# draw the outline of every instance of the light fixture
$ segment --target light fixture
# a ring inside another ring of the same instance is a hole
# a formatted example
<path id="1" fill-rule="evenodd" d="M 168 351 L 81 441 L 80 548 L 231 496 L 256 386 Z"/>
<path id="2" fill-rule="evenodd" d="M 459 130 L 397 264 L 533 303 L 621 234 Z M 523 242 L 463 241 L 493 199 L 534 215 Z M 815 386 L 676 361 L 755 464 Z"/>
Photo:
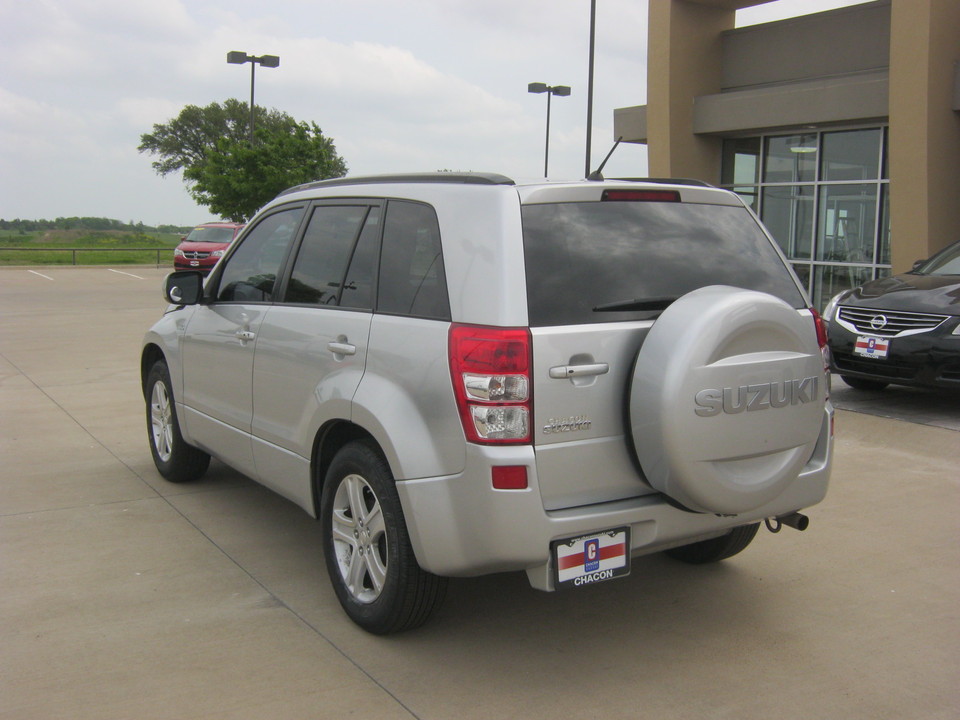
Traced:
<path id="1" fill-rule="evenodd" d="M 255 81 L 255 69 L 258 63 L 264 67 L 273 68 L 279 67 L 280 61 L 279 56 L 272 55 L 254 56 L 241 51 L 230 51 L 227 55 L 227 62 L 230 64 L 240 64 L 251 63 L 250 117 L 249 127 L 250 139 L 251 144 L 254 144 L 255 115 L 255 103 L 254 99 Z"/>

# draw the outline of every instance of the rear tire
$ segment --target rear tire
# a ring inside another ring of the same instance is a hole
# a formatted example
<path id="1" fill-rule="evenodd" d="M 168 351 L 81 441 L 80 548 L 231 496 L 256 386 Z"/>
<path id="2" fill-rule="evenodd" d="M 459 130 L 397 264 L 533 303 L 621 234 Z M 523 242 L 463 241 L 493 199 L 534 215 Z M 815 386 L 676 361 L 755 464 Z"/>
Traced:
<path id="1" fill-rule="evenodd" d="M 889 382 L 850 377 L 840 375 L 842 381 L 854 389 L 864 391 L 880 391 L 886 388 L 889 384 Z"/>
<path id="2" fill-rule="evenodd" d="M 193 481 L 200 478 L 207 470 L 211 459 L 208 454 L 186 443 L 181 435 L 168 367 L 164 360 L 158 360 L 151 368 L 147 376 L 145 387 L 147 434 L 155 466 L 162 476 L 170 482 L 180 483 Z"/>
<path id="3" fill-rule="evenodd" d="M 756 535 L 759 527 L 759 522 L 754 524 L 737 527 L 720 537 L 675 548 L 665 551 L 669 557 L 690 564 L 706 564 L 720 561 L 736 555 L 747 547 Z"/>
<path id="4" fill-rule="evenodd" d="M 418 564 L 411 545 L 394 479 L 388 465 L 376 446 L 365 441 L 355 441 L 344 446 L 335 456 L 326 475 L 321 502 L 321 518 L 324 554 L 331 583 L 343 608 L 352 621 L 368 632 L 384 635 L 412 629 L 426 622 L 443 601 L 447 580 L 424 571 Z"/>

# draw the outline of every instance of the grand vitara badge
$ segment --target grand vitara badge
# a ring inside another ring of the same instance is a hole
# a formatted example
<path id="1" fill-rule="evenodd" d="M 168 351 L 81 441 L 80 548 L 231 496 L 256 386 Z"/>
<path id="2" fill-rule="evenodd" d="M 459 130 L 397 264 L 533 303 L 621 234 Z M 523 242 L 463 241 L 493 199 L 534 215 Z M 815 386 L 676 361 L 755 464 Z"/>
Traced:
<path id="1" fill-rule="evenodd" d="M 543 431 L 544 434 L 551 434 L 569 432 L 575 432 L 587 430 L 591 427 L 592 422 L 587 416 L 580 416 L 561 418 L 550 418 L 544 426 Z"/>
<path id="2" fill-rule="evenodd" d="M 810 403 L 818 399 L 819 378 L 815 376 L 806 378 L 751 385 L 742 385 L 737 387 L 713 388 L 701 390 L 695 394 L 695 414 L 701 417 L 709 417 L 721 414 L 737 414 L 745 411 L 750 412 Z"/>

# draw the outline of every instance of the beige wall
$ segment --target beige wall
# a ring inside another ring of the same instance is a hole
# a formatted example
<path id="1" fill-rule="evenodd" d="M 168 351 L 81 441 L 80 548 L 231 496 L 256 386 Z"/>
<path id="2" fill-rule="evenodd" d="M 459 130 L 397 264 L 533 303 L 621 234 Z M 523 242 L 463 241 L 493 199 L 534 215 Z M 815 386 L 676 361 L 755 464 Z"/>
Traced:
<path id="1" fill-rule="evenodd" d="M 649 137 L 655 139 L 649 145 L 649 170 L 651 176 L 703 178 L 719 178 L 721 139 L 701 137 L 693 135 L 693 97 L 720 92 L 722 51 L 721 32 L 734 26 L 735 10 L 680 0 L 649 0 L 649 28 L 658 28 L 649 37 L 647 128 Z"/>
<path id="2" fill-rule="evenodd" d="M 960 59 L 960 3 L 956 0 L 895 0 L 892 5 L 891 65 L 890 70 L 890 162 L 893 271 L 907 270 L 915 260 L 923 258 L 960 238 L 960 115 L 951 109 L 954 77 L 954 63 Z"/>

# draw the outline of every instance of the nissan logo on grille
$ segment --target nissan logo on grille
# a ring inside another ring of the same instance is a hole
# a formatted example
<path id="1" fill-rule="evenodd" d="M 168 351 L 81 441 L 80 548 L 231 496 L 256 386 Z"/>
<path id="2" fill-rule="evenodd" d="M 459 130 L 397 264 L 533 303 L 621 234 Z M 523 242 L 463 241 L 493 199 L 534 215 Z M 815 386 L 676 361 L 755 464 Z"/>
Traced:
<path id="1" fill-rule="evenodd" d="M 701 390 L 695 394 L 695 414 L 701 417 L 709 417 L 723 414 L 737 414 L 745 411 L 749 412 L 809 403 L 817 400 L 819 380 L 816 376 L 806 378 L 752 385 L 744 385 L 737 387 L 714 388 Z"/>
<path id="2" fill-rule="evenodd" d="M 871 319 L 869 324 L 872 329 L 877 331 L 881 330 L 886 327 L 888 321 L 887 317 L 881 314 L 878 314 Z"/>

